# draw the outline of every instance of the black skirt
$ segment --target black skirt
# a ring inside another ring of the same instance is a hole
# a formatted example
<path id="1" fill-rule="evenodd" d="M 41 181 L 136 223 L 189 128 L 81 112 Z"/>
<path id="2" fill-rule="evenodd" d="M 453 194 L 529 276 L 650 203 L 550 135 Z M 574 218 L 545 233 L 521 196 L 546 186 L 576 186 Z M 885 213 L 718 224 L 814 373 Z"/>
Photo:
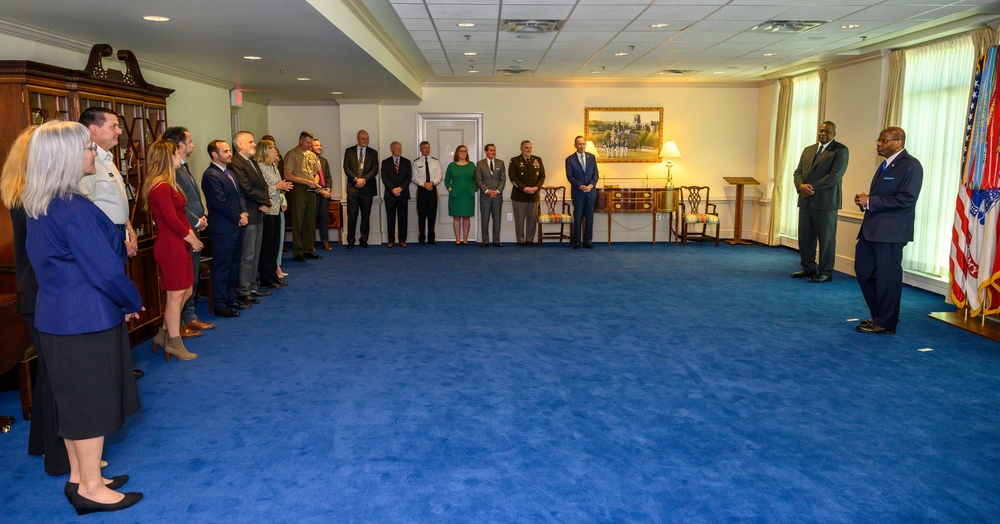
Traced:
<path id="1" fill-rule="evenodd" d="M 56 335 L 39 332 L 40 349 L 44 354 L 56 410 L 56 431 L 59 436 L 73 440 L 82 440 L 107 435 L 120 429 L 126 417 L 137 412 L 140 408 L 128 335 L 127 325 L 124 321 L 117 326 L 104 331 L 77 335 Z"/>

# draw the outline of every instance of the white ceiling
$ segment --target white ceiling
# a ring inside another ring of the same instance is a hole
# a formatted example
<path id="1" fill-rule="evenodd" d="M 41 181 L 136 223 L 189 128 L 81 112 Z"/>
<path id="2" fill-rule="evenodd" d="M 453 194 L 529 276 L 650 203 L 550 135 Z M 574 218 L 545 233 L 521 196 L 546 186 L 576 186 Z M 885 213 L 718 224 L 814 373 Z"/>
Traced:
<path id="1" fill-rule="evenodd" d="M 420 84 L 456 82 L 524 83 L 599 82 L 624 84 L 688 81 L 752 82 L 807 67 L 972 27 L 1000 15 L 1000 2 L 986 0 L 334 0 L 73 0 L 0 0 L 0 31 L 77 50 L 87 50 L 96 42 L 134 51 L 145 67 L 245 90 L 249 100 L 418 100 Z M 559 32 L 526 39 L 498 31 L 502 20 L 511 18 L 566 20 Z M 825 24 L 802 34 L 757 34 L 747 30 L 768 19 L 830 20 Z M 530 75 L 509 76 L 496 70 L 515 67 L 530 71 Z M 171 17 L 168 23 L 144 22 L 144 14 Z M 382 41 L 382 49 L 364 49 L 365 38 Z M 681 75 L 661 72 L 674 69 L 690 71 Z M 670 24 L 661 30 L 649 27 L 653 23 Z M 476 23 L 472 28 L 458 28 L 460 22 Z M 860 24 L 858 29 L 841 29 L 846 24 Z M 246 55 L 260 56 L 262 60 L 243 60 Z M 82 68 L 84 63 L 59 65 Z M 391 71 L 403 71 L 403 80 Z M 348 12 L 363 22 L 351 21 Z"/>

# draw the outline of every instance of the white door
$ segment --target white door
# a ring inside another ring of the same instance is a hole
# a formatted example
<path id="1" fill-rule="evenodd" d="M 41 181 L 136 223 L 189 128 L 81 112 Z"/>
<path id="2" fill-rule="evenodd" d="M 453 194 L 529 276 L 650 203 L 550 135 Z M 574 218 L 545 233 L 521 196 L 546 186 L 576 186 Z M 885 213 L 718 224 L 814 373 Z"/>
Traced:
<path id="1" fill-rule="evenodd" d="M 470 160 L 474 163 L 483 158 L 482 113 L 418 113 L 418 142 L 429 141 L 431 148 L 431 154 L 439 160 L 444 172 L 453 160 L 455 151 L 459 145 L 464 145 L 469 152 Z M 448 192 L 441 183 L 439 189 L 438 213 L 435 230 L 437 239 L 454 241 L 453 224 L 452 218 L 448 213 Z M 475 213 L 471 220 L 470 239 L 479 240 L 478 195 Z"/>

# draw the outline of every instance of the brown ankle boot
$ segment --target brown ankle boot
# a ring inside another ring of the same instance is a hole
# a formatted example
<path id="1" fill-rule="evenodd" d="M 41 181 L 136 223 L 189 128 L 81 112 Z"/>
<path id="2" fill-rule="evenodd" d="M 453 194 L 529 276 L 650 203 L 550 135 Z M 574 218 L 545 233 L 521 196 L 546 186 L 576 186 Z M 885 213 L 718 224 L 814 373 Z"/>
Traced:
<path id="1" fill-rule="evenodd" d="M 168 337 L 166 346 L 164 348 L 167 361 L 169 361 L 171 356 L 176 356 L 178 359 L 183 361 L 190 360 L 197 358 L 197 354 L 189 352 L 184 346 L 182 337 L 178 336 L 179 337 Z"/>
<path id="2" fill-rule="evenodd" d="M 168 335 L 167 330 L 165 326 L 161 326 L 159 330 L 152 340 L 152 352 L 155 353 L 158 347 L 165 347 L 167 342 Z"/>

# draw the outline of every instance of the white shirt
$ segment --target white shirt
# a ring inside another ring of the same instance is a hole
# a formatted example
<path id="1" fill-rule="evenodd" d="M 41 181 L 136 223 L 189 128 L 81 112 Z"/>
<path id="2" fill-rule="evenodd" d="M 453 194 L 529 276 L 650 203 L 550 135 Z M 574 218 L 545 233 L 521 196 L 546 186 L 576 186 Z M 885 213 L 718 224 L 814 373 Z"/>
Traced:
<path id="1" fill-rule="evenodd" d="M 413 166 L 411 183 L 421 188 L 426 180 L 426 175 L 429 169 L 431 183 L 436 186 L 442 180 L 443 176 L 441 165 L 439 161 L 433 157 L 426 157 L 426 171 L 425 168 L 425 157 L 421 156 L 412 162 Z"/>
<path id="2" fill-rule="evenodd" d="M 114 163 L 111 153 L 98 146 L 97 153 L 95 160 L 96 173 L 82 178 L 78 186 L 81 193 L 89 198 L 96 205 L 117 225 L 125 225 L 129 218 L 129 209 L 128 198 L 124 180 Z"/>

